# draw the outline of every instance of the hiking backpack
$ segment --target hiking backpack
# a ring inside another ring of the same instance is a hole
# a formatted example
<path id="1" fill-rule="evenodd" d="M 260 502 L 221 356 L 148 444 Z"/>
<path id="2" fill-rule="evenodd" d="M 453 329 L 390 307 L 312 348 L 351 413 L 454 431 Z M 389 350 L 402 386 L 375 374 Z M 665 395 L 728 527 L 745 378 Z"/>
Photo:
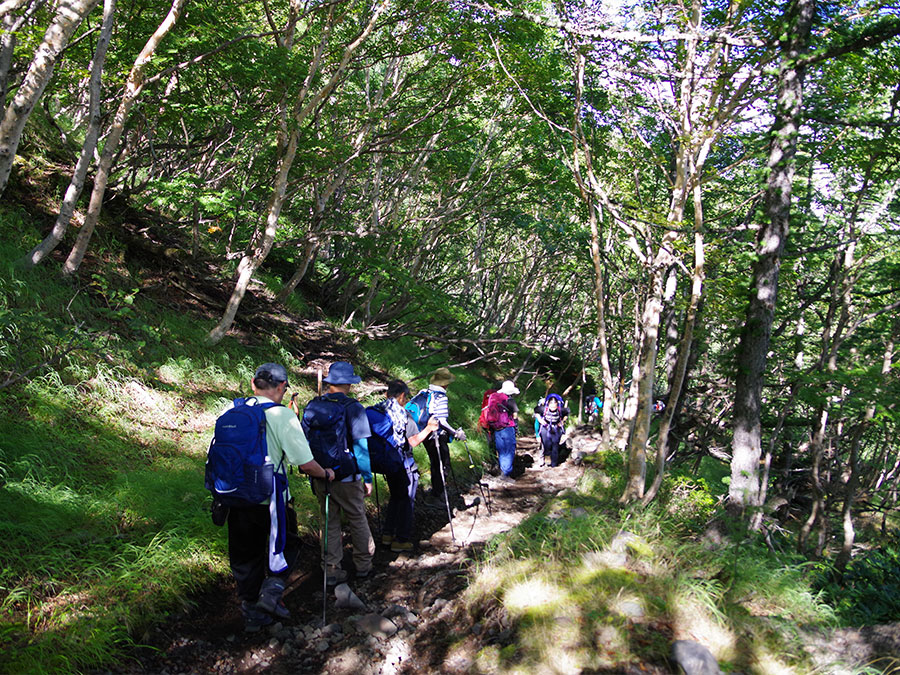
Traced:
<path id="1" fill-rule="evenodd" d="M 429 411 L 432 394 L 428 388 L 420 391 L 406 403 L 405 407 L 410 413 L 414 421 L 417 425 L 419 429 L 423 429 L 427 424 L 428 420 L 431 416 Z"/>
<path id="2" fill-rule="evenodd" d="M 337 400 L 326 395 L 311 400 L 304 409 L 301 421 L 301 426 L 305 434 L 314 458 L 324 468 L 331 468 L 335 474 L 335 481 L 358 473 L 356 459 L 351 450 L 346 411 L 348 406 L 356 401 L 347 397 Z"/>
<path id="3" fill-rule="evenodd" d="M 483 395 L 481 411 L 478 422 L 479 427 L 485 430 L 490 430 L 487 419 L 487 415 L 489 400 L 491 396 L 499 390 L 494 389 L 488 389 Z"/>
<path id="4" fill-rule="evenodd" d="M 273 493 L 275 468 L 268 457 L 265 410 L 279 404 L 271 402 L 261 403 L 255 397 L 234 399 L 232 407 L 216 419 L 214 436 L 209 446 L 205 470 L 205 487 L 212 492 L 214 500 L 226 506 L 240 506 L 250 504 L 258 504 L 269 498 Z M 257 402 L 253 405 L 248 404 L 251 400 Z"/>
<path id="5" fill-rule="evenodd" d="M 488 404 L 485 413 L 485 421 L 488 429 L 493 430 L 501 429 L 510 426 L 510 421 L 509 414 L 505 407 L 501 404 L 507 400 L 508 396 L 499 391 L 491 394 L 488 400 Z"/>
<path id="6" fill-rule="evenodd" d="M 384 402 L 366 408 L 366 412 L 373 435 L 368 439 L 368 445 L 371 468 L 374 473 L 389 474 L 402 470 L 404 466 L 401 447 L 397 445 L 393 430 L 393 424 L 386 410 Z"/>

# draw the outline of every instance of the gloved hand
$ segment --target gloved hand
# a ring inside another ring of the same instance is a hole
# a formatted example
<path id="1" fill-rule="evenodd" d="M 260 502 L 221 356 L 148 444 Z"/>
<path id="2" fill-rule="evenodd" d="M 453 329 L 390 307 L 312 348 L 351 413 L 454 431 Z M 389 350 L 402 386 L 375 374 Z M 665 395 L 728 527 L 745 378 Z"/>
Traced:
<path id="1" fill-rule="evenodd" d="M 462 441 L 466 441 L 467 437 L 465 433 L 461 427 L 454 432 L 454 438 Z"/>

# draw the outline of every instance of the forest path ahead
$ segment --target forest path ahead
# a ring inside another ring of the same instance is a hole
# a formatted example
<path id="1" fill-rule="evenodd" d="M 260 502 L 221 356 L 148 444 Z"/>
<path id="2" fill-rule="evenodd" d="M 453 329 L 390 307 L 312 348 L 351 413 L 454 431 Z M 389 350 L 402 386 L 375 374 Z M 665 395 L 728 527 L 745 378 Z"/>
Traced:
<path id="1" fill-rule="evenodd" d="M 336 609 L 334 595 L 329 593 L 326 628 L 322 629 L 322 579 L 318 569 L 318 540 L 306 541 L 297 570 L 284 599 L 293 617 L 256 633 L 244 633 L 231 581 L 197 599 L 197 605 L 145 637 L 151 648 L 140 650 L 116 672 L 131 673 L 293 673 L 364 674 L 468 672 L 484 644 L 512 644 L 514 636 L 502 610 L 474 624 L 461 600 L 476 556 L 492 537 L 515 527 L 559 492 L 575 485 L 583 470 L 569 460 L 558 467 L 540 467 L 539 447 L 533 436 L 519 437 L 514 474 L 517 481 L 509 484 L 487 474 L 480 482 L 451 489 L 452 533 L 444 502 L 417 496 L 416 513 L 419 532 L 429 536 L 414 554 L 391 553 L 389 547 L 381 546 L 377 521 L 372 524 L 377 546 L 374 576 L 364 580 L 350 579 L 349 586 L 365 604 L 365 609 Z"/>

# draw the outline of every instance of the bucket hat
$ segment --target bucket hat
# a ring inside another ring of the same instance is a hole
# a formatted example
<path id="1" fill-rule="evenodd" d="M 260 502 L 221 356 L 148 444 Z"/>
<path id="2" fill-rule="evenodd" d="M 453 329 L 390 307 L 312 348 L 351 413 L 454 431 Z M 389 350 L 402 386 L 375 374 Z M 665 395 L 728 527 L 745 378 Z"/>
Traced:
<path id="1" fill-rule="evenodd" d="M 454 381 L 455 377 L 448 368 L 442 367 L 435 371 L 430 380 L 430 383 L 442 387 L 447 385 Z"/>
<path id="2" fill-rule="evenodd" d="M 329 384 L 355 384 L 361 382 L 361 377 L 355 374 L 353 366 L 349 362 L 343 361 L 338 361 L 331 364 L 328 375 L 323 378 L 323 381 Z"/>
<path id="3" fill-rule="evenodd" d="M 500 391 L 508 396 L 515 395 L 520 393 L 520 391 L 511 380 L 505 380 L 502 385 Z"/>

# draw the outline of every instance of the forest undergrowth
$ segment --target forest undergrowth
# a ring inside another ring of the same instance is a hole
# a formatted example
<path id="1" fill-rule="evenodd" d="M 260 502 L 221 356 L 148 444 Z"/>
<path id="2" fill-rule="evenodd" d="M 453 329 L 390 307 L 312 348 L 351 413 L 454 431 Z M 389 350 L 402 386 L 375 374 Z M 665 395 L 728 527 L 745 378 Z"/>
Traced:
<path id="1" fill-rule="evenodd" d="M 322 342 L 304 341 L 305 318 L 282 314 L 283 330 L 256 330 L 250 317 L 214 350 L 203 342 L 211 320 L 195 303 L 158 284 L 159 271 L 148 258 L 128 257 L 112 230 L 97 232 L 110 246 L 97 246 L 78 280 L 61 281 L 48 266 L 25 271 L 14 264 L 23 244 L 39 240 L 42 222 L 20 207 L 0 205 L 0 368 L 4 386 L 0 390 L 0 672 L 84 672 L 115 663 L 157 625 L 228 574 L 224 536 L 210 522 L 201 471 L 216 412 L 232 397 L 246 394 L 253 369 L 262 361 L 284 361 L 302 403 L 313 396 L 315 383 L 307 374 Z M 858 619 L 859 602 L 828 587 L 816 567 L 791 554 L 787 543 L 772 550 L 757 537 L 710 539 L 708 524 L 719 516 L 725 467 L 704 459 L 702 478 L 674 469 L 656 503 L 644 511 L 616 503 L 624 482 L 622 458 L 614 452 L 589 456 L 585 479 L 515 530 L 493 541 L 481 556 L 465 600 L 472 618 L 502 607 L 514 623 L 514 645 L 485 647 L 480 656 L 484 671 L 532 672 L 555 664 L 564 669 L 609 668 L 621 663 L 664 663 L 672 639 L 689 636 L 704 641 L 727 668 L 761 672 L 803 672 L 808 663 L 798 648 L 800 627 L 840 625 Z M 443 360 L 440 354 L 427 357 L 412 340 L 352 343 L 335 325 L 326 343 L 332 351 L 354 361 L 366 376 L 358 391 L 364 402 L 375 401 L 378 382 L 401 376 L 416 385 Z M 490 372 L 460 368 L 453 386 L 455 420 L 473 432 Z M 303 534 L 314 535 L 317 523 L 315 506 L 299 475 L 291 476 Z M 469 446 L 479 461 L 488 457 L 484 442 L 476 438 Z M 539 397 L 537 389 L 522 393 L 523 407 Z M 457 446 L 453 458 L 461 467 L 468 464 Z M 881 590 L 888 614 L 896 608 Z M 253 291 L 265 298 L 264 284 Z"/>

